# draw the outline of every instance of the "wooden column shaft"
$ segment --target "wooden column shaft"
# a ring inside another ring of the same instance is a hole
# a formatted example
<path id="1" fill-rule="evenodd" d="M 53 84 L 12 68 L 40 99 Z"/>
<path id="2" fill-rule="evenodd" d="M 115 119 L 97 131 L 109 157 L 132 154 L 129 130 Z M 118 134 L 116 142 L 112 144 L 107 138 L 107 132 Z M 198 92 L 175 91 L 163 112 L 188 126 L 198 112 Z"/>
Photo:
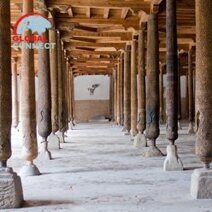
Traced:
<path id="1" fill-rule="evenodd" d="M 130 70 L 131 64 L 130 66 L 131 50 L 131 45 L 127 45 L 126 48 L 125 52 L 124 65 L 124 126 L 125 128 L 129 133 L 130 129 L 130 111 L 131 91 L 131 85 L 130 74 Z"/>
<path id="2" fill-rule="evenodd" d="M 50 50 L 50 68 L 51 86 L 51 116 L 52 128 L 52 132 L 55 133 L 57 132 L 59 128 L 58 123 L 58 69 L 57 62 L 58 64 L 57 49 L 57 45 L 55 45 L 55 48 L 51 49 Z M 57 32 L 55 29 L 51 29 L 49 32 L 49 42 L 58 44 L 57 43 Z"/>
<path id="3" fill-rule="evenodd" d="M 37 139 L 36 130 L 36 111 L 35 96 L 34 63 L 34 53 L 33 49 L 22 49 L 21 64 L 22 66 L 21 73 L 20 94 L 21 92 L 20 105 L 20 118 L 22 135 L 23 151 L 22 149 L 23 158 L 28 161 L 32 163 L 33 160 L 37 157 L 38 153 Z M 28 14 L 33 12 L 33 1 L 25 0 L 23 0 L 23 15 Z M 25 35 L 30 35 L 32 34 L 28 31 Z"/>
<path id="4" fill-rule="evenodd" d="M 188 53 L 188 86 L 189 102 L 189 120 L 190 122 L 194 122 L 194 91 L 193 74 L 193 57 L 192 59 L 194 52 L 192 47 L 191 47 Z"/>
<path id="5" fill-rule="evenodd" d="M 159 78 L 161 79 L 159 79 L 160 83 L 160 119 L 161 123 L 164 123 L 164 85 L 163 81 L 164 71 L 166 68 L 166 64 L 162 64 L 160 70 L 160 74 Z"/>
<path id="6" fill-rule="evenodd" d="M 12 117 L 12 107 L 11 94 L 12 96 L 11 89 L 11 46 L 10 35 L 11 37 L 10 28 L 10 1 L 8 0 L 3 0 L 5 1 L 0 1 L 0 82 L 1 80 L 0 87 L 1 94 L 0 97 L 0 152 L 0 167 L 6 167 L 6 161 L 10 158 L 11 154 L 11 147 L 10 132 Z"/>
<path id="7" fill-rule="evenodd" d="M 137 66 L 136 61 L 137 63 L 136 56 L 137 41 L 134 37 L 132 42 L 131 59 L 131 133 L 134 137 L 137 133 Z"/>
<path id="8" fill-rule="evenodd" d="M 57 48 L 58 66 L 58 118 L 59 130 L 62 132 L 65 126 L 64 125 L 64 91 L 64 82 L 63 76 L 64 66 L 63 61 L 64 63 L 63 57 L 64 57 L 61 44 L 60 36 L 58 34 L 57 41 Z"/>
<path id="9" fill-rule="evenodd" d="M 182 58 L 181 54 L 179 54 L 178 59 L 178 120 L 179 122 L 182 118 L 182 112 L 181 103 L 182 105 L 181 100 L 182 100 L 181 93 L 181 68 L 182 70 L 181 62 Z"/>
<path id="10" fill-rule="evenodd" d="M 142 133 L 143 133 L 146 128 L 146 83 L 145 78 L 146 72 L 145 67 L 146 63 L 145 54 L 145 46 L 146 34 L 145 29 L 146 31 L 146 24 L 145 27 L 143 26 L 142 25 L 140 31 L 139 29 L 138 48 L 138 125 L 137 127 L 139 132 Z"/>
<path id="11" fill-rule="evenodd" d="M 51 115 L 51 94 L 50 75 L 50 71 L 49 54 L 49 50 L 47 49 L 39 49 L 38 52 L 38 103 L 38 132 L 40 136 L 46 140 L 47 140 L 47 138 L 50 134 L 52 130 Z M 46 31 L 45 35 L 48 39 L 48 34 Z"/>
<path id="12" fill-rule="evenodd" d="M 17 71 L 17 58 L 13 58 L 12 63 L 12 125 L 13 127 L 17 127 L 19 122 L 19 113 L 18 96 L 18 92 Z"/>
<path id="13" fill-rule="evenodd" d="M 113 85 L 114 89 L 113 92 L 114 90 L 114 96 L 113 94 L 114 100 L 114 121 L 117 122 L 117 70 L 114 70 L 113 73 L 113 81 L 114 87 Z"/>
<path id="14" fill-rule="evenodd" d="M 196 0 L 196 106 L 197 126 L 196 149 L 196 153 L 207 168 L 212 161 L 212 132 L 211 128 L 212 110 L 212 52 L 212 27 L 212 0 Z"/>
<path id="15" fill-rule="evenodd" d="M 167 122 L 167 138 L 170 142 L 174 144 L 175 141 L 178 137 L 178 62 L 177 43 L 177 39 L 176 18 L 176 1 L 174 0 L 168 0 L 166 6 L 166 35 L 167 57 L 167 79 L 166 96 L 166 100 Z"/>
<path id="16" fill-rule="evenodd" d="M 147 138 L 153 141 L 155 141 L 159 135 L 159 55 L 158 22 L 158 15 L 156 14 L 150 14 L 148 22 L 147 45 L 147 66 L 146 87 L 146 125 L 147 129 L 146 130 L 146 134 Z"/>
<path id="17" fill-rule="evenodd" d="M 120 91 L 121 93 L 120 84 L 120 60 L 117 66 L 116 73 L 116 85 L 117 93 L 116 91 L 117 98 L 117 102 L 116 106 L 117 110 L 116 108 L 117 114 L 117 120 L 116 118 L 117 124 L 121 125 L 120 124 L 121 122 L 121 118 L 120 103 Z"/>

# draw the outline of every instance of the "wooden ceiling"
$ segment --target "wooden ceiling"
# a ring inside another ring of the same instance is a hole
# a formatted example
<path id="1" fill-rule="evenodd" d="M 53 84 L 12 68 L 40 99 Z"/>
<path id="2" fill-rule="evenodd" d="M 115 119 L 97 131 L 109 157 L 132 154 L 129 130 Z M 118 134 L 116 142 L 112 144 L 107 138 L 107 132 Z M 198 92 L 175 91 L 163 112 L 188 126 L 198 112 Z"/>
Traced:
<path id="1" fill-rule="evenodd" d="M 120 58 L 120 56 L 127 43 L 131 42 L 133 34 L 137 32 L 142 21 L 146 21 L 149 13 L 153 10 L 159 10 L 159 24 L 160 46 L 160 57 L 161 63 L 165 63 L 166 47 L 166 43 L 165 39 L 166 35 L 165 22 L 166 15 L 165 10 L 165 0 L 46 0 L 45 2 L 50 13 L 54 20 L 55 26 L 60 32 L 61 37 L 64 43 L 64 47 L 75 75 L 82 74 L 111 74 L 116 67 Z M 187 51 L 192 44 L 195 43 L 195 0 L 177 0 L 177 12 L 178 34 L 178 44 L 179 50 Z M 11 24 L 13 25 L 21 15 L 22 9 L 22 0 L 11 0 Z M 42 0 L 33 0 L 38 1 L 44 1 Z"/>

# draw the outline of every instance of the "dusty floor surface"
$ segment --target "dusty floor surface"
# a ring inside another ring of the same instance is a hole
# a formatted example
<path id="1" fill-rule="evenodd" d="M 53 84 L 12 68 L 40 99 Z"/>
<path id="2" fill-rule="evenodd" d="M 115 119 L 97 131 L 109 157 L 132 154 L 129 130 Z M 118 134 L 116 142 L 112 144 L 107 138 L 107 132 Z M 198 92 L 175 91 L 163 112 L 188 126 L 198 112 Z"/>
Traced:
<path id="1" fill-rule="evenodd" d="M 68 132 L 67 143 L 62 144 L 62 149 L 57 151 L 51 151 L 54 158 L 52 161 L 44 161 L 37 164 L 43 175 L 35 177 L 30 177 L 22 179 L 25 201 L 24 208 L 11 210 L 3 210 L 9 212 L 26 212 L 30 211 L 37 212 L 65 211 L 70 212 L 154 212 L 208 212 L 212 211 L 212 200 L 192 200 L 190 193 L 190 180 L 193 169 L 202 166 L 194 154 L 194 136 L 188 136 L 185 129 L 180 131 L 180 136 L 177 143 L 179 148 L 179 153 L 185 167 L 185 171 L 181 172 L 164 172 L 162 169 L 164 157 L 158 158 L 145 158 L 141 156 L 141 150 L 135 149 L 129 136 L 123 136 L 121 128 L 107 123 L 99 124 L 81 124 L 76 126 L 74 130 Z M 21 147 L 20 141 L 17 138 L 17 132 L 13 131 L 13 155 L 8 164 L 18 172 L 23 164 L 20 153 Z M 167 142 L 165 139 L 165 131 L 163 129 L 157 143 L 161 149 L 165 154 Z"/>

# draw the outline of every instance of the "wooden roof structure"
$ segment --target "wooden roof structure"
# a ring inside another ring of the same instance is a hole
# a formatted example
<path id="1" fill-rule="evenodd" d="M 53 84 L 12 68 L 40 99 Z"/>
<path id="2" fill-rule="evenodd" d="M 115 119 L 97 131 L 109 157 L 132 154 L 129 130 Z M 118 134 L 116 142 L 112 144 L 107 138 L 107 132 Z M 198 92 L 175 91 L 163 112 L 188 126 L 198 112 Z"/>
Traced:
<path id="1" fill-rule="evenodd" d="M 127 43 L 131 42 L 134 34 L 137 33 L 142 22 L 146 22 L 148 17 L 149 13 L 157 11 L 159 15 L 160 59 L 161 63 L 165 63 L 166 49 L 166 14 L 165 10 L 166 4 L 166 0 L 45 0 L 45 3 L 49 11 L 50 16 L 53 20 L 56 30 L 57 28 L 64 43 L 64 47 L 72 69 L 76 75 L 87 74 L 110 74 L 117 65 L 119 59 Z M 195 0 L 177 0 L 177 18 L 178 40 L 178 47 L 179 51 L 188 51 L 191 45 L 195 44 Z M 22 0 L 11 0 L 11 25 L 13 26 L 21 15 L 22 11 Z M 21 54 L 15 50 L 13 54 Z M 44 1 L 44 0 L 34 0 L 36 5 L 36 1 Z"/>

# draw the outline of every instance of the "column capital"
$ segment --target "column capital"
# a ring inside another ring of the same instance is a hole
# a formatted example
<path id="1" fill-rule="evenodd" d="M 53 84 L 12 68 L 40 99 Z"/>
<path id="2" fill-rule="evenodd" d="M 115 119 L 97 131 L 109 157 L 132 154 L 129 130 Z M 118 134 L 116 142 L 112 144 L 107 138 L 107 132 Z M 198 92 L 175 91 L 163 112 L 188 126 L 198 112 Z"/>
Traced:
<path id="1" fill-rule="evenodd" d="M 142 31 L 147 29 L 147 22 L 141 22 L 139 25 L 139 31 Z"/>
<path id="2" fill-rule="evenodd" d="M 48 11 L 45 1 L 46 0 L 38 0 L 36 1 L 35 1 L 34 5 L 35 9 L 42 13 L 44 12 L 45 13 L 49 12 Z"/>
<path id="3" fill-rule="evenodd" d="M 11 60 L 12 58 L 12 63 L 17 63 L 18 59 L 18 57 L 12 57 Z"/>
<path id="4" fill-rule="evenodd" d="M 152 3 L 151 6 L 151 14 L 158 14 L 159 12 L 159 4 Z"/>

